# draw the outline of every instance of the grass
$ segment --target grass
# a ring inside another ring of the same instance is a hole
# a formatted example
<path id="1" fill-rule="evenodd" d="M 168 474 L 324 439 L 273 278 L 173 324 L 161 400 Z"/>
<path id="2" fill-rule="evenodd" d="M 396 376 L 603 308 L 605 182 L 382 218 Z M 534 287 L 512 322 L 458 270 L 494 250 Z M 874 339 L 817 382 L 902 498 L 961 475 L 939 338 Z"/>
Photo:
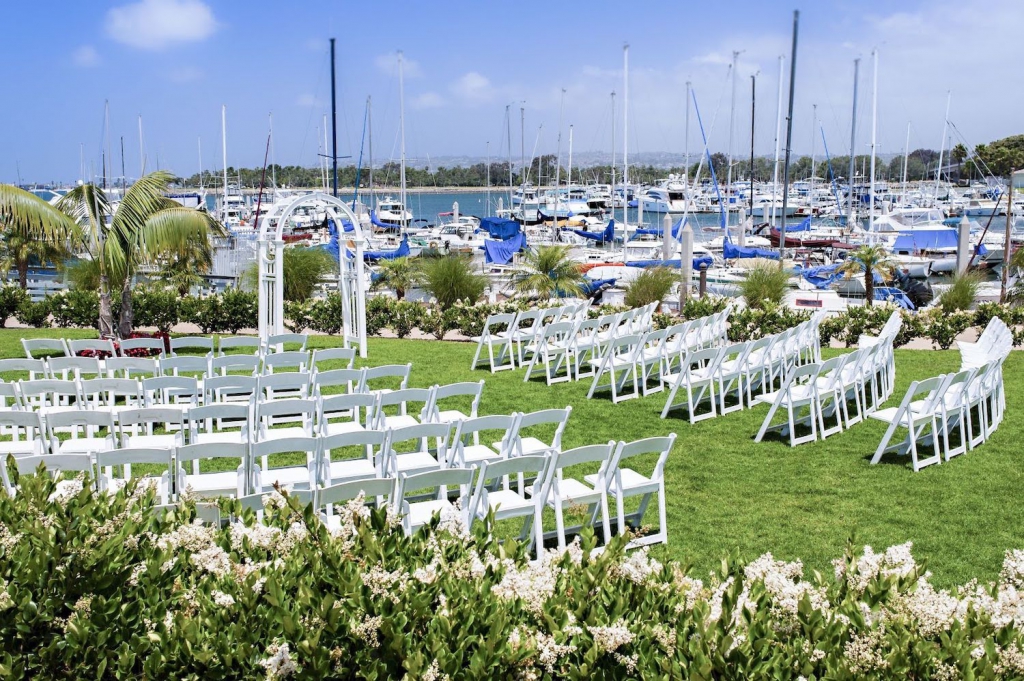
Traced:
<path id="1" fill-rule="evenodd" d="M 1024 547 L 1024 504 L 1019 503 L 1024 473 L 1018 457 L 1024 432 L 1019 414 L 1024 405 L 1024 359 L 1015 351 L 1005 363 L 1008 413 L 999 430 L 980 449 L 915 474 L 903 458 L 871 467 L 868 462 L 884 431 L 883 423 L 869 421 L 826 440 L 792 449 L 781 441 L 754 443 L 752 439 L 768 408 L 763 406 L 691 425 L 681 417 L 660 420 L 665 392 L 615 405 L 606 399 L 586 400 L 587 381 L 546 387 L 542 379 L 524 384 L 522 370 L 494 374 L 468 369 L 474 348 L 471 344 L 431 341 L 370 339 L 368 365 L 413 363 L 411 387 L 486 379 L 480 414 L 506 413 L 572 405 L 574 410 L 562 444 L 566 447 L 677 432 L 679 437 L 667 465 L 669 544 L 652 549 L 654 555 L 687 563 L 704 574 L 732 552 L 748 560 L 770 550 L 779 560 L 803 559 L 806 568 L 827 572 L 850 538 L 878 549 L 912 540 L 916 558 L 927 561 L 937 585 L 948 586 L 975 578 L 990 580 L 998 574 L 1005 549 Z M 889 404 L 897 402 L 911 381 L 959 368 L 958 352 L 897 350 L 896 391 Z M 0 357 L 21 356 L 20 337 L 89 336 L 88 332 L 0 330 Z M 337 345 L 336 337 L 310 336 L 310 348 Z M 645 522 L 657 523 L 653 503 Z"/>

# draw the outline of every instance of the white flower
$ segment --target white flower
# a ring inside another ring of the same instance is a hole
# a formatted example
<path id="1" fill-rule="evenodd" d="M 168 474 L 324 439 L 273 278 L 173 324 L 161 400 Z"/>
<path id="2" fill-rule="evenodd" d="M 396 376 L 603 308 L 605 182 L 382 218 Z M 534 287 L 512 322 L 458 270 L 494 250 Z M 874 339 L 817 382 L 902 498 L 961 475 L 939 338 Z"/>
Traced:
<path id="1" fill-rule="evenodd" d="M 262 503 L 264 508 L 273 509 L 282 509 L 288 506 L 287 499 L 281 493 L 276 490 L 274 490 L 262 496 Z"/>
<path id="2" fill-rule="evenodd" d="M 370 646 L 374 648 L 379 647 L 380 643 L 378 634 L 383 620 L 381 616 L 370 617 L 367 615 L 361 623 L 356 625 L 353 629 L 354 634 Z"/>
<path id="3" fill-rule="evenodd" d="M 222 548 L 214 545 L 198 553 L 192 554 L 190 560 L 196 567 L 202 571 L 211 573 L 219 577 L 223 577 L 232 571 L 232 564 L 229 555 Z"/>
<path id="4" fill-rule="evenodd" d="M 298 671 L 298 664 L 291 658 L 289 646 L 288 642 L 275 642 L 268 647 L 266 652 L 268 656 L 266 659 L 261 660 L 260 664 L 266 671 L 268 681 L 272 681 L 284 678 Z"/>
<path id="5" fill-rule="evenodd" d="M 71 479 L 67 480 L 60 480 L 56 482 L 56 488 L 47 501 L 51 503 L 56 503 L 62 506 L 66 506 L 68 502 L 82 492 L 83 488 L 83 481 L 79 479 Z"/>
<path id="6" fill-rule="evenodd" d="M 662 569 L 662 563 L 648 556 L 647 547 L 628 554 L 627 559 L 617 564 L 610 566 L 610 573 L 614 576 L 619 576 L 641 585 L 657 578 Z"/>
<path id="7" fill-rule="evenodd" d="M 147 570 L 147 564 L 139 564 L 134 567 L 130 576 L 127 583 L 131 586 L 138 586 L 139 580 L 142 574 L 144 574 Z"/>
<path id="8" fill-rule="evenodd" d="M 604 627 L 600 626 L 588 626 L 588 629 L 592 636 L 597 647 L 603 652 L 610 653 L 614 652 L 623 646 L 630 644 L 635 637 L 625 624 L 622 619 L 612 625 Z"/>
<path id="9" fill-rule="evenodd" d="M 218 590 L 213 590 L 211 595 L 215 604 L 221 607 L 232 607 L 235 603 L 235 599 L 230 595 Z"/>
<path id="10" fill-rule="evenodd" d="M 500 582 L 492 588 L 492 593 L 504 600 L 521 599 L 525 608 L 532 613 L 539 615 L 548 599 L 553 595 L 561 569 L 550 559 L 550 555 L 546 553 L 546 557 L 517 569 L 511 560 L 506 560 L 506 571 Z"/>

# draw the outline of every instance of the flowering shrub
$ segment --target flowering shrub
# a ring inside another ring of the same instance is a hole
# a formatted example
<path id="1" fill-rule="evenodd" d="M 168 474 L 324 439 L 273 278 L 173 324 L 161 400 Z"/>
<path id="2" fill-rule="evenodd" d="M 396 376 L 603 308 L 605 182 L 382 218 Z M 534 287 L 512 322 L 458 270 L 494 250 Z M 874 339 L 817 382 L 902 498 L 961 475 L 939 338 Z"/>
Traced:
<path id="1" fill-rule="evenodd" d="M 151 487 L 133 483 L 115 495 L 92 494 L 86 481 L 23 476 L 17 498 L 0 497 L 0 673 L 19 678 L 75 677 L 268 679 L 699 678 L 859 679 L 868 678 L 1010 678 L 1024 675 L 1024 551 L 1008 551 L 997 583 L 971 583 L 950 591 L 935 588 L 907 545 L 847 554 L 836 561 L 832 576 L 806 575 L 800 562 L 779 561 L 769 553 L 748 564 L 727 559 L 719 570 L 701 579 L 675 564 L 663 564 L 642 550 L 626 554 L 619 539 L 601 554 L 592 553 L 592 536 L 531 563 L 520 544 L 492 542 L 481 523 L 470 533 L 453 517 L 438 518 L 413 537 L 406 537 L 393 514 L 346 505 L 330 528 L 288 496 L 274 491 L 264 497 L 265 525 L 233 501 L 222 501 L 222 514 L 239 520 L 225 527 L 197 523 L 193 501 L 166 513 L 154 512 Z"/>

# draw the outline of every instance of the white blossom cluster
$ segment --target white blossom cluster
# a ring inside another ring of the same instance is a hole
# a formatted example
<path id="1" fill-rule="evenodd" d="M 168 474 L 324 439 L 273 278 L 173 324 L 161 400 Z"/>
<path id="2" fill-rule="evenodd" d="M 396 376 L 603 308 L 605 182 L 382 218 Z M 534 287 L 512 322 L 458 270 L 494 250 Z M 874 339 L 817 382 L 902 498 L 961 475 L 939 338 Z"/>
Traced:
<path id="1" fill-rule="evenodd" d="M 598 649 L 605 653 L 614 653 L 621 647 L 629 645 L 635 639 L 635 634 L 629 630 L 624 621 L 620 620 L 613 624 L 608 626 L 588 626 L 588 630 L 593 638 Z"/>
<path id="2" fill-rule="evenodd" d="M 520 599 L 526 610 L 538 616 L 542 614 L 544 606 L 555 590 L 562 569 L 549 554 L 543 554 L 541 559 L 518 568 L 511 559 L 504 560 L 505 572 L 500 582 L 492 587 L 491 592 L 500 598 L 506 600 Z"/>
<path id="3" fill-rule="evenodd" d="M 78 478 L 72 479 L 63 479 L 56 482 L 55 490 L 48 499 L 48 503 L 54 503 L 65 508 L 68 502 L 82 492 L 84 488 L 82 479 Z"/>
<path id="4" fill-rule="evenodd" d="M 274 681 L 285 678 L 297 672 L 299 668 L 296 662 L 291 658 L 289 644 L 286 642 L 276 641 L 268 647 L 266 653 L 268 657 L 262 660 L 260 664 L 266 671 L 266 677 L 267 681 Z"/>
<path id="5" fill-rule="evenodd" d="M 901 545 L 890 546 L 884 553 L 875 553 L 871 546 L 865 546 L 862 554 L 855 563 L 855 570 L 847 571 L 845 562 L 840 558 L 833 562 L 837 580 L 845 580 L 850 588 L 857 594 L 862 593 L 873 580 L 879 577 L 907 577 L 917 569 L 917 565 L 911 553 L 912 543 L 908 542 Z"/>

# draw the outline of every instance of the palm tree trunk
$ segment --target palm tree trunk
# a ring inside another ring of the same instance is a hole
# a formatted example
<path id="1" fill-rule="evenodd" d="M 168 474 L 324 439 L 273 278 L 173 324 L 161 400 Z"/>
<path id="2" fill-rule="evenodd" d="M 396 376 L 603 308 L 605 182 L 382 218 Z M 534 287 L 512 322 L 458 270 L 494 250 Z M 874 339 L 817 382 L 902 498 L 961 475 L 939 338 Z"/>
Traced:
<path id="1" fill-rule="evenodd" d="M 109 290 L 109 283 L 107 275 L 105 271 L 101 271 L 100 276 L 99 317 L 99 333 L 101 337 L 108 337 L 113 335 L 113 318 Z"/>
<path id="2" fill-rule="evenodd" d="M 20 288 L 23 290 L 27 289 L 28 260 L 19 258 L 16 264 Z"/>
<path id="3" fill-rule="evenodd" d="M 872 268 L 867 268 L 865 276 L 866 306 L 871 307 L 873 303 L 874 285 Z"/>
<path id="4" fill-rule="evenodd" d="M 126 276 L 121 292 L 121 304 L 119 313 L 118 330 L 118 335 L 123 339 L 128 337 L 133 332 L 134 318 L 132 306 L 131 286 L 132 276 Z"/>

